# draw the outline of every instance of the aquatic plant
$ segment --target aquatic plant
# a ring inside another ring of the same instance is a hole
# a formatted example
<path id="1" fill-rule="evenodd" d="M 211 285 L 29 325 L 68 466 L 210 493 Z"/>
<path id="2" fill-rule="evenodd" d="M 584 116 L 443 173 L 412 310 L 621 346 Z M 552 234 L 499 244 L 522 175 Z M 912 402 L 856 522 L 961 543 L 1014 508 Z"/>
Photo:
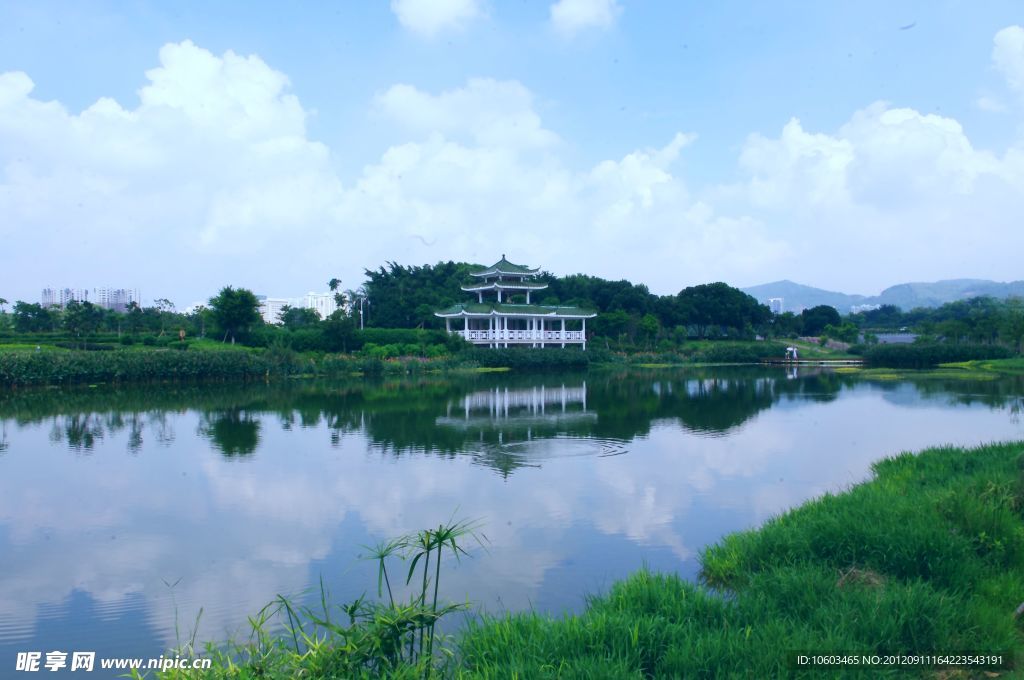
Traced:
<path id="1" fill-rule="evenodd" d="M 377 599 L 363 596 L 350 603 L 332 606 L 327 589 L 320 580 L 318 606 L 301 605 L 281 594 L 249 619 L 250 638 L 221 645 L 209 643 L 200 651 L 192 639 L 171 652 L 175 657 L 205 657 L 212 660 L 211 670 L 171 669 L 156 673 L 156 677 L 168 680 L 223 678 L 426 678 L 449 671 L 455 655 L 436 632 L 436 625 L 443 617 L 468 608 L 468 603 L 444 603 L 439 600 L 441 564 L 446 557 L 458 560 L 467 554 L 464 544 L 467 539 L 478 540 L 474 522 L 451 520 L 439 526 L 369 546 L 367 557 L 378 565 Z M 407 601 L 396 599 L 391 576 L 395 561 L 408 563 L 405 585 L 417 584 Z M 131 677 L 144 678 L 137 670 Z"/>

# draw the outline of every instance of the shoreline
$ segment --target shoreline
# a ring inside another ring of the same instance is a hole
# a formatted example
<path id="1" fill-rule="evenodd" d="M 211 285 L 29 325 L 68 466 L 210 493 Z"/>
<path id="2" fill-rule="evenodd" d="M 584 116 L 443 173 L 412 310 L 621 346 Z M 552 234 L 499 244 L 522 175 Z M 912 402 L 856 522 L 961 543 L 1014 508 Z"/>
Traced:
<path id="1" fill-rule="evenodd" d="M 795 655 L 914 655 L 975 654 L 989 656 L 985 666 L 956 667 L 968 674 L 1017 668 L 1024 662 L 1024 627 L 1019 608 L 1024 598 L 1024 441 L 968 447 L 936 447 L 876 461 L 871 478 L 840 493 L 829 493 L 806 502 L 753 529 L 729 534 L 702 551 L 700 583 L 692 583 L 674 575 L 641 570 L 618 582 L 577 615 L 554 616 L 529 612 L 476 618 L 446 643 L 445 653 L 433 656 L 435 677 L 617 677 L 790 676 L 799 670 L 813 676 L 827 667 L 795 669 Z M 159 678 L 244 677 L 258 665 L 271 677 L 332 678 L 331 669 L 386 671 L 390 677 L 422 677 L 427 668 L 423 657 L 410 664 L 394 657 L 360 657 L 341 640 L 374 633 L 372 622 L 339 636 L 329 631 L 313 650 L 294 644 L 296 628 L 275 635 L 261 631 L 259 651 L 250 643 L 208 647 L 201 655 L 213 658 L 213 670 L 195 674 L 177 670 L 155 675 Z M 882 665 L 871 668 L 875 676 L 933 673 L 949 666 L 933 665 L 915 668 Z M 836 676 L 860 676 L 865 668 L 826 668 Z"/>

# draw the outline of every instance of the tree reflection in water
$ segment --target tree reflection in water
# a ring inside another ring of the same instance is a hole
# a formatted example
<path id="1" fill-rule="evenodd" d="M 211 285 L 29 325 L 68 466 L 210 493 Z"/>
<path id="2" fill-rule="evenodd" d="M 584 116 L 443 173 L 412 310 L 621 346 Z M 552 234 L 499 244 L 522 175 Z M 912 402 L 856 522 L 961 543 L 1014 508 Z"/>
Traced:
<path id="1" fill-rule="evenodd" d="M 200 434 L 210 438 L 215 448 L 228 458 L 249 456 L 254 452 L 259 444 L 261 423 L 249 412 L 240 408 L 233 408 L 224 410 L 204 413 L 199 429 Z"/>
<path id="2" fill-rule="evenodd" d="M 712 437 L 727 435 L 761 412 L 780 403 L 794 404 L 831 401 L 848 389 L 880 391 L 897 402 L 902 395 L 968 404 L 979 403 L 1020 413 L 1024 379 L 961 380 L 914 377 L 891 383 L 866 382 L 855 374 L 842 374 L 818 368 L 800 369 L 795 374 L 775 368 L 747 366 L 657 370 L 633 368 L 572 374 L 439 376 L 403 379 L 239 385 L 164 386 L 159 390 L 143 387 L 110 389 L 22 391 L 0 395 L 0 418 L 21 424 L 51 421 L 51 440 L 79 452 L 90 452 L 101 439 L 124 430 L 128 452 L 139 453 L 147 439 L 166 445 L 174 441 L 177 416 L 188 411 L 198 413 L 198 430 L 223 457 L 248 458 L 261 445 L 261 418 L 275 415 L 282 431 L 298 427 L 325 430 L 333 447 L 342 447 L 347 433 L 367 438 L 371 450 L 390 457 L 423 454 L 448 458 L 465 455 L 503 475 L 553 456 L 622 454 L 635 438 L 648 435 L 657 423 L 675 422 L 694 434 Z M 0 435 L 0 452 L 7 447 L 5 434 Z"/>

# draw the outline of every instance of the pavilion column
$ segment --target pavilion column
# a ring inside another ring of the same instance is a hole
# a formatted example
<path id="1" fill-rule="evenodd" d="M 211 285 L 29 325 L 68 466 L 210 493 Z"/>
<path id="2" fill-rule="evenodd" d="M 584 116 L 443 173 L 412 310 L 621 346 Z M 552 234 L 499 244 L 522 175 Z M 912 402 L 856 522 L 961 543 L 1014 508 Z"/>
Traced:
<path id="1" fill-rule="evenodd" d="M 582 337 L 583 339 L 582 348 L 585 352 L 586 348 L 586 320 L 584 317 L 582 320 Z"/>
<path id="2" fill-rule="evenodd" d="M 546 321 L 543 319 L 539 319 L 541 347 L 544 348 L 545 346 L 545 331 Z"/>
<path id="3" fill-rule="evenodd" d="M 561 341 L 562 339 L 561 347 L 563 348 L 565 347 L 566 333 L 566 329 L 565 320 L 563 317 L 561 320 Z"/>
<path id="4" fill-rule="evenodd" d="M 451 332 L 450 323 L 450 318 L 446 317 L 445 322 L 446 328 L 446 332 L 450 333 Z"/>

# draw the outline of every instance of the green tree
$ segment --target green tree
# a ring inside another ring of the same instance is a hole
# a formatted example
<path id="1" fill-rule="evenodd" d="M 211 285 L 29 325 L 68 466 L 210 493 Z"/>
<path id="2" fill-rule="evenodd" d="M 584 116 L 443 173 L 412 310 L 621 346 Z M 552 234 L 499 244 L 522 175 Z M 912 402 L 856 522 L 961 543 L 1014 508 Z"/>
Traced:
<path id="1" fill-rule="evenodd" d="M 345 294 L 340 289 L 342 281 L 338 278 L 333 278 L 328 281 L 329 288 L 334 294 L 334 301 L 338 308 L 343 308 L 346 301 Z"/>
<path id="2" fill-rule="evenodd" d="M 230 286 L 225 286 L 216 297 L 210 298 L 209 302 L 215 324 L 224 333 L 222 342 L 226 342 L 229 336 L 233 345 L 237 339 L 245 339 L 252 327 L 260 323 L 261 319 L 258 310 L 258 301 L 256 297 L 251 291 L 242 288 L 236 289 Z"/>
<path id="3" fill-rule="evenodd" d="M 164 298 L 154 300 L 154 307 L 159 318 L 160 330 L 159 335 L 162 336 L 165 334 L 166 322 L 173 317 L 173 313 L 175 309 L 175 305 L 168 299 Z"/>
<path id="4" fill-rule="evenodd" d="M 5 306 L 9 303 L 7 299 L 0 297 L 0 314 L 6 314 Z"/>
<path id="5" fill-rule="evenodd" d="M 838 311 L 833 307 L 826 305 L 819 305 L 802 311 L 801 318 L 802 333 L 807 336 L 816 336 L 820 334 L 826 326 L 831 325 L 838 328 L 842 323 L 841 317 Z"/>
<path id="6" fill-rule="evenodd" d="M 87 301 L 80 302 L 74 299 L 66 305 L 63 316 L 63 325 L 70 334 L 82 339 L 83 347 L 87 337 L 98 329 L 104 318 L 104 310 Z"/>
<path id="7" fill-rule="evenodd" d="M 722 282 L 717 282 L 685 288 L 678 294 L 677 299 L 681 314 L 689 324 L 695 327 L 699 336 L 704 337 L 718 333 L 729 334 L 729 328 L 734 335 L 740 335 L 748 325 L 752 330 L 764 327 L 772 318 L 769 308 L 761 304 L 751 296 Z"/>
<path id="8" fill-rule="evenodd" d="M 287 328 L 293 330 L 300 328 L 315 326 L 321 321 L 316 311 L 312 309 L 291 307 L 290 305 L 285 305 L 280 313 L 279 318 L 282 324 Z"/>
<path id="9" fill-rule="evenodd" d="M 56 315 L 50 310 L 37 303 L 28 303 L 18 300 L 13 307 L 14 326 L 16 331 L 20 333 L 42 332 L 52 330 L 56 323 Z"/>
<path id="10" fill-rule="evenodd" d="M 1007 300 L 1001 317 L 1000 332 L 1001 337 L 1019 353 L 1024 352 L 1024 298 L 1015 297 Z"/>
<path id="11" fill-rule="evenodd" d="M 649 344 L 653 343 L 659 334 L 661 329 L 661 325 L 657 317 L 653 314 L 647 312 L 641 319 L 638 325 L 638 330 L 642 338 Z"/>
<path id="12" fill-rule="evenodd" d="M 137 334 L 142 327 L 144 322 L 142 309 L 136 301 L 131 301 L 127 307 L 127 311 L 125 315 L 126 319 L 126 325 L 129 332 L 134 335 Z"/>
<path id="13" fill-rule="evenodd" d="M 844 322 L 838 326 L 830 325 L 826 325 L 822 331 L 821 335 L 828 338 L 851 344 L 856 342 L 859 334 L 859 330 L 857 326 L 850 322 Z"/>

